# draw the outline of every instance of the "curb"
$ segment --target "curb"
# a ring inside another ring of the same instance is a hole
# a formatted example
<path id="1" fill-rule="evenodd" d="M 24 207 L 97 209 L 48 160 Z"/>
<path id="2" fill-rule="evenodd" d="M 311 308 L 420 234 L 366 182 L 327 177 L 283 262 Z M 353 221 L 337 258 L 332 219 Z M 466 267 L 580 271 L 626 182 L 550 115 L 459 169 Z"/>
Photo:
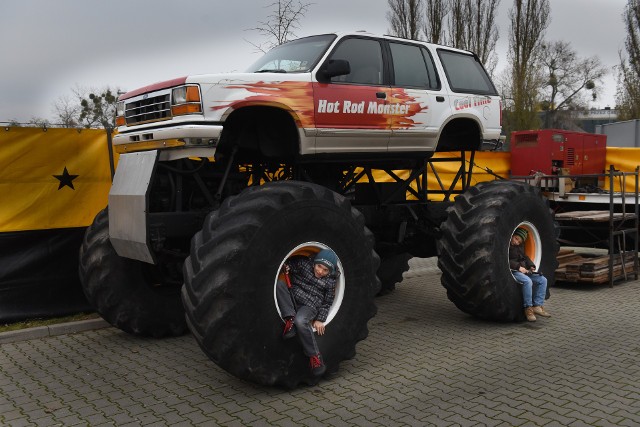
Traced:
<path id="1" fill-rule="evenodd" d="M 101 318 L 78 321 L 56 324 L 48 326 L 43 326 L 12 331 L 4 332 L 0 333 L 0 345 L 3 344 L 30 340 L 54 336 L 69 334 L 91 330 L 106 328 L 112 326 Z"/>

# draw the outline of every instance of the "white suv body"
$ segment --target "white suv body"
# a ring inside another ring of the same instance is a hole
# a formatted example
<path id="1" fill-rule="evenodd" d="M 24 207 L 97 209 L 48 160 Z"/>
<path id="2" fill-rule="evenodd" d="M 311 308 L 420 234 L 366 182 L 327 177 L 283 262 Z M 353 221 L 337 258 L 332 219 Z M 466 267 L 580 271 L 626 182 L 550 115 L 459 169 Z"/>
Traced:
<path id="1" fill-rule="evenodd" d="M 299 138 L 298 155 L 357 153 L 425 153 L 452 148 L 438 145 L 445 126 L 456 119 L 466 119 L 476 125 L 480 138 L 471 146 L 454 148 L 477 149 L 483 141 L 499 141 L 501 131 L 501 103 L 497 91 L 477 57 L 470 52 L 422 42 L 364 33 L 327 34 L 302 38 L 274 48 L 243 73 L 199 75 L 180 78 L 132 91 L 121 96 L 118 105 L 118 133 L 113 139 L 119 153 L 155 149 L 173 149 L 163 157 L 169 159 L 192 156 L 213 156 L 227 120 L 234 111 L 251 106 L 275 107 L 287 112 L 295 122 Z"/>

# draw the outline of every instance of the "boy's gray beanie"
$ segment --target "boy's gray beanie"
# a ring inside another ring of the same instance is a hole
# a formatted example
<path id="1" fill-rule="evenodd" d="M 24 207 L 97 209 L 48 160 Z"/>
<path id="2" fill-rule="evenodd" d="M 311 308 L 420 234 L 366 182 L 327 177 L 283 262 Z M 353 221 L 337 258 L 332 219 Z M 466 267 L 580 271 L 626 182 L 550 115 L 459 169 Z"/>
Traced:
<path id="1" fill-rule="evenodd" d="M 337 264 L 337 256 L 333 250 L 329 249 L 323 249 L 315 256 L 314 260 L 314 264 L 321 264 L 325 266 L 329 269 L 330 273 L 331 274 L 335 273 Z"/>

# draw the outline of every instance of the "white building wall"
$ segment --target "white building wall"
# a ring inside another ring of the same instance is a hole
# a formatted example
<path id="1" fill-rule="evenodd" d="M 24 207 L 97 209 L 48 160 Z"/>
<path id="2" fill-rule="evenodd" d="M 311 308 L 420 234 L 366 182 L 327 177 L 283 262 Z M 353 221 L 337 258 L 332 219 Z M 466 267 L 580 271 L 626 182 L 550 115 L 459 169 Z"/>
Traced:
<path id="1" fill-rule="evenodd" d="M 640 119 L 605 124 L 596 126 L 596 133 L 607 135 L 607 146 L 616 147 L 640 147 Z"/>

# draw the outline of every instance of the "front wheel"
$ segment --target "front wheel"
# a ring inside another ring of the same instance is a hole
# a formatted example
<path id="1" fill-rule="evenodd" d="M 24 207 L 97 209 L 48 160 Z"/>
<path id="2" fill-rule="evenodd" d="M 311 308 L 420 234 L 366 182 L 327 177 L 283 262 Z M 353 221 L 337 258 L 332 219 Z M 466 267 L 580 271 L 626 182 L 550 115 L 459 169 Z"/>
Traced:
<path id="1" fill-rule="evenodd" d="M 542 195 L 540 189 L 521 182 L 509 181 L 494 181 L 481 183 L 456 197 L 454 205 L 450 209 L 446 220 L 441 227 L 442 235 L 438 242 L 439 252 L 438 266 L 442 272 L 441 283 L 446 288 L 449 299 L 464 312 L 483 319 L 502 321 L 519 321 L 524 319 L 521 288 L 512 276 L 508 260 L 508 250 L 511 237 L 516 228 L 523 227 L 530 233 L 525 246 L 525 251 L 548 281 L 549 288 L 554 282 L 554 275 L 558 264 L 557 257 L 558 247 L 553 219 L 547 201 Z"/>
<path id="2" fill-rule="evenodd" d="M 237 377 L 266 385 L 282 385 L 291 389 L 301 383 L 313 384 L 319 380 L 310 374 L 309 361 L 296 339 L 282 340 L 283 324 L 275 298 L 275 288 L 281 268 L 289 256 L 310 254 L 329 247 L 337 254 L 342 275 L 326 325 L 326 334 L 315 337 L 329 373 L 336 371 L 340 362 L 354 356 L 356 343 L 368 335 L 367 322 L 376 312 L 373 300 L 380 287 L 375 274 L 379 260 L 373 249 L 374 237 L 365 226 L 363 217 L 345 198 L 321 186 L 296 181 L 280 181 L 246 189 L 237 196 L 226 199 L 219 209 L 208 216 L 202 230 L 193 237 L 190 257 L 185 261 L 183 298 L 189 326 L 201 348 L 218 365 Z"/>
<path id="3" fill-rule="evenodd" d="M 109 239 L 108 209 L 98 213 L 92 225 L 87 229 L 80 251 L 79 273 L 84 292 L 88 300 L 100 315 L 113 326 L 134 335 L 158 337 L 180 335 L 186 332 L 187 328 L 180 296 L 180 284 L 168 283 L 159 267 L 139 261 L 129 259 L 118 256 Z"/>

